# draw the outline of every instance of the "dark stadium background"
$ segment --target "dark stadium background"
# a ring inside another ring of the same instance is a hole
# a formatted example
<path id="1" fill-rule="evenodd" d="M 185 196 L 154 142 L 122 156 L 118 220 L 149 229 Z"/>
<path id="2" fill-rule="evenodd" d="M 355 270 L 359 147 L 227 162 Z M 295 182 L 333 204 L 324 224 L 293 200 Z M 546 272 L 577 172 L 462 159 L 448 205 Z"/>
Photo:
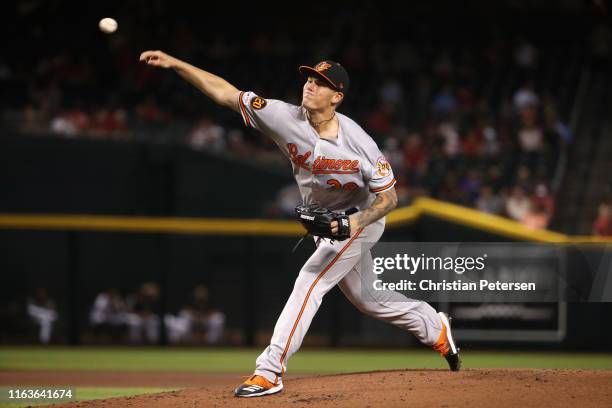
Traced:
<path id="1" fill-rule="evenodd" d="M 512 218 L 507 204 L 511 196 L 532 206 L 520 221 L 572 236 L 611 235 L 612 157 L 612 37 L 608 1 L 518 1 L 318 2 L 283 4 L 263 2 L 184 2 L 138 1 L 81 3 L 64 1 L 18 1 L 3 5 L 0 69 L 0 212 L 8 214 L 79 214 L 135 216 L 288 219 L 292 196 L 290 166 L 270 140 L 244 127 L 238 114 L 215 106 L 172 72 L 139 65 L 137 56 L 146 49 L 159 49 L 220 75 L 241 89 L 299 104 L 302 82 L 296 67 L 329 58 L 342 62 L 351 75 L 351 90 L 340 110 L 364 126 L 391 161 L 397 176 L 400 205 L 406 206 L 422 195 Z M 27 318 L 27 302 L 43 287 L 58 313 L 52 344 L 99 342 L 89 323 L 89 311 L 97 294 L 115 287 L 122 296 L 137 293 L 145 282 L 156 282 L 161 290 L 152 311 L 161 314 L 178 312 L 195 284 L 207 284 L 212 304 L 226 315 L 227 345 L 264 344 L 310 246 L 290 253 L 297 238 L 5 228 L 0 230 L 1 342 L 36 343 L 36 330 Z M 402 345 L 414 342 L 406 335 L 383 328 L 355 311 L 337 290 L 330 293 L 311 328 L 310 342 L 322 345 Z M 609 326 L 594 324 L 609 317 L 610 304 L 575 304 L 568 305 L 565 338 L 543 343 L 547 347 L 610 349 L 612 335 Z M 509 241 L 506 236 L 427 219 L 388 233 L 388 240 L 473 241 Z M 115 34 L 104 34 L 96 27 L 100 17 L 115 17 L 120 26 Z M 162 326 L 160 343 L 167 340 Z"/>

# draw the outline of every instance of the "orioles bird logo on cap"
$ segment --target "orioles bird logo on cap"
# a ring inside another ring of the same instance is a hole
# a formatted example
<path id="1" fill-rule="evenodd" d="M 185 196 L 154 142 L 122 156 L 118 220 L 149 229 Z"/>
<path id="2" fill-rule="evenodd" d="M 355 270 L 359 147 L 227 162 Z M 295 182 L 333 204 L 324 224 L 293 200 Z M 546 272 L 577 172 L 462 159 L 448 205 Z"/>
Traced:
<path id="1" fill-rule="evenodd" d="M 324 61 L 325 62 L 321 62 L 315 66 L 315 70 L 319 72 L 322 71 L 324 71 L 330 68 L 331 66 L 332 65 L 328 63 Z"/>

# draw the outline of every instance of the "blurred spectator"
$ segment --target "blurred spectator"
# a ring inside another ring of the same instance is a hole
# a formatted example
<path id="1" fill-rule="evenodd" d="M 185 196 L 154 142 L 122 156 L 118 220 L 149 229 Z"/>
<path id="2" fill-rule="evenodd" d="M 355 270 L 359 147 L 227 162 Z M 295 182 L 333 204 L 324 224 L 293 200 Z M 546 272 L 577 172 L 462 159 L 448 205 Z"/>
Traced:
<path id="1" fill-rule="evenodd" d="M 87 113 L 78 107 L 74 107 L 64 113 L 64 117 L 71 123 L 73 124 L 77 132 L 81 132 L 85 131 L 88 127 L 90 123 L 90 119 Z"/>
<path id="2" fill-rule="evenodd" d="M 49 297 L 47 289 L 42 287 L 40 287 L 35 290 L 34 296 L 28 299 L 27 304 L 27 313 L 33 321 L 39 328 L 38 339 L 42 344 L 48 344 L 51 340 L 53 332 L 53 326 L 58 317 L 55 301 Z"/>
<path id="3" fill-rule="evenodd" d="M 128 309 L 126 316 L 126 321 L 129 331 L 129 339 L 132 343 L 139 344 L 145 342 L 152 344 L 157 344 L 159 339 L 159 331 L 160 327 L 159 320 L 160 305 L 159 301 L 160 295 L 160 289 L 158 284 L 153 282 L 147 282 L 142 284 L 140 290 L 135 294 L 129 297 L 127 301 Z"/>
<path id="4" fill-rule="evenodd" d="M 465 177 L 462 178 L 459 183 L 459 188 L 461 189 L 463 197 L 467 198 L 467 203 L 472 204 L 474 203 L 480 192 L 481 187 L 482 183 L 481 174 L 477 169 L 472 168 L 472 169 L 467 170 Z"/>
<path id="5" fill-rule="evenodd" d="M 522 150 L 528 153 L 541 152 L 544 146 L 544 136 L 541 128 L 537 124 L 537 111 L 533 108 L 526 108 L 521 111 L 521 127 L 518 134 L 519 143 Z"/>
<path id="6" fill-rule="evenodd" d="M 480 120 L 480 131 L 482 143 L 481 152 L 484 157 L 489 158 L 493 158 L 498 156 L 500 152 L 501 147 L 498 138 L 497 131 L 485 120 Z"/>
<path id="7" fill-rule="evenodd" d="M 531 108 L 538 108 L 540 100 L 534 89 L 533 82 L 528 81 L 521 87 L 516 91 L 513 98 L 514 106 L 517 112 L 520 112 L 526 109 Z"/>
<path id="8" fill-rule="evenodd" d="M 224 151 L 226 146 L 224 135 L 225 130 L 220 126 L 214 123 L 209 118 L 205 118 L 200 120 L 189 136 L 189 145 L 193 148 L 199 150 L 207 150 L 216 153 L 220 153 Z"/>
<path id="9" fill-rule="evenodd" d="M 379 95 L 382 103 L 387 103 L 396 105 L 403 103 L 403 89 L 402 85 L 398 80 L 394 79 L 389 79 L 381 86 Z"/>
<path id="10" fill-rule="evenodd" d="M 122 297 L 117 289 L 109 289 L 109 290 L 101 292 L 95 298 L 89 317 L 90 324 L 95 329 L 106 331 L 108 330 L 111 334 L 116 335 L 120 333 L 127 323 L 127 307 Z"/>
<path id="11" fill-rule="evenodd" d="M 444 143 L 444 151 L 447 157 L 452 158 L 456 157 L 461 151 L 460 135 L 459 134 L 454 123 L 450 122 L 443 122 L 438 126 L 438 131 Z"/>
<path id="12" fill-rule="evenodd" d="M 148 123 L 153 123 L 164 122 L 169 120 L 169 115 L 160 108 L 156 101 L 154 97 L 149 96 L 141 103 L 136 106 L 136 116 L 141 122 Z"/>
<path id="13" fill-rule="evenodd" d="M 441 90 L 436 94 L 434 95 L 432 103 L 432 111 L 437 114 L 446 114 L 456 111 L 458 103 L 451 86 L 447 84 L 443 86 Z"/>
<path id="14" fill-rule="evenodd" d="M 514 184 L 520 186 L 526 192 L 531 191 L 532 185 L 532 178 L 530 169 L 526 165 L 522 165 L 517 168 L 516 175 L 514 182 Z"/>
<path id="15" fill-rule="evenodd" d="M 65 137 L 73 137 L 77 135 L 78 130 L 75 124 L 71 122 L 69 118 L 65 114 L 60 114 L 52 119 L 50 125 L 50 129 L 52 132 Z"/>
<path id="16" fill-rule="evenodd" d="M 465 114 L 469 114 L 477 107 L 479 102 L 478 98 L 474 95 L 473 90 L 466 86 L 459 86 L 456 92 L 458 105 L 458 106 L 461 111 Z"/>
<path id="17" fill-rule="evenodd" d="M 499 124 L 507 125 L 514 122 L 517 111 L 514 105 L 514 101 L 509 98 L 502 98 L 499 104 L 498 112 Z"/>
<path id="18" fill-rule="evenodd" d="M 523 225 L 531 229 L 537 230 L 544 229 L 548 226 L 549 218 L 546 212 L 546 208 L 541 204 L 537 204 L 535 205 L 531 205 L 529 209 L 521 221 Z"/>
<path id="19" fill-rule="evenodd" d="M 600 236 L 612 236 L 612 213 L 610 204 L 606 203 L 601 203 L 598 208 L 598 214 L 596 219 L 593 224 L 592 229 L 593 235 Z"/>
<path id="20" fill-rule="evenodd" d="M 532 208 L 536 208 L 540 210 L 546 217 L 548 221 L 552 217 L 554 212 L 555 206 L 553 197 L 550 195 L 549 190 L 546 184 L 542 183 L 538 183 L 534 189 L 534 193 L 531 198 Z"/>
<path id="21" fill-rule="evenodd" d="M 502 177 L 502 173 L 500 167 L 497 165 L 492 165 L 487 168 L 485 179 L 486 184 L 492 187 L 493 191 L 500 191 L 505 183 Z"/>
<path id="22" fill-rule="evenodd" d="M 189 308 L 183 308 L 175 315 L 169 313 L 164 316 L 164 324 L 167 332 L 168 340 L 171 344 L 177 344 L 191 342 L 191 312 Z"/>
<path id="23" fill-rule="evenodd" d="M 458 204 L 465 204 L 465 196 L 463 192 L 459 187 L 456 173 L 450 171 L 445 175 L 444 180 L 438 192 L 438 196 L 440 199 Z"/>
<path id="24" fill-rule="evenodd" d="M 388 103 L 384 103 L 380 108 L 377 108 L 371 111 L 366 121 L 368 129 L 374 134 L 384 134 L 390 131 L 392 126 L 395 109 L 393 104 Z"/>
<path id="25" fill-rule="evenodd" d="M 476 201 L 476 208 L 480 211 L 490 214 L 498 215 L 502 213 L 504 203 L 502 198 L 497 194 L 495 194 L 493 189 L 490 185 L 486 185 L 482 187 L 480 197 Z"/>
<path id="26" fill-rule="evenodd" d="M 46 130 L 48 122 L 47 112 L 43 110 L 38 108 L 33 104 L 30 103 L 25 106 L 22 112 L 21 132 L 30 133 L 38 133 L 44 130 Z M 48 126 L 52 128 L 52 125 Z"/>
<path id="27" fill-rule="evenodd" d="M 125 109 L 115 109 L 111 115 L 113 127 L 112 136 L 113 139 L 125 139 L 129 136 L 128 121 L 128 115 Z"/>
<path id="28" fill-rule="evenodd" d="M 472 158 L 479 156 L 483 150 L 483 145 L 481 135 L 475 128 L 469 128 L 467 133 L 462 143 L 462 151 L 465 156 Z"/>
<path id="29" fill-rule="evenodd" d="M 545 127 L 545 138 L 548 145 L 555 151 L 568 145 L 572 138 L 571 131 L 569 127 L 559 119 L 556 111 L 553 105 L 547 104 L 544 109 Z"/>
<path id="30" fill-rule="evenodd" d="M 411 132 L 408 136 L 404 144 L 404 166 L 409 169 L 413 170 L 418 168 L 425 164 L 427 159 L 425 147 L 423 145 L 421 135 L 417 132 Z"/>
<path id="31" fill-rule="evenodd" d="M 530 201 L 526 195 L 524 189 L 520 186 L 515 186 L 512 191 L 510 196 L 507 198 L 505 207 L 507 215 L 511 218 L 515 220 L 520 222 L 526 215 L 530 209 L 531 205 Z"/>
<path id="32" fill-rule="evenodd" d="M 220 311 L 214 308 L 210 302 L 208 288 L 201 284 L 194 287 L 190 303 L 184 306 L 176 316 L 168 314 L 165 316 L 164 321 L 168 331 L 168 338 L 173 343 L 188 342 L 196 342 L 199 334 L 203 335 L 205 344 L 218 344 L 222 339 L 225 322 L 225 315 Z"/>
<path id="33" fill-rule="evenodd" d="M 112 111 L 106 108 L 100 108 L 94 114 L 91 123 L 90 133 L 95 137 L 100 138 L 122 139 L 126 137 L 128 132 L 127 127 L 127 115 L 125 111 L 121 109 L 119 109 Z"/>
<path id="34" fill-rule="evenodd" d="M 296 183 L 290 183 L 278 191 L 278 192 L 274 201 L 267 210 L 267 215 L 269 216 L 285 218 L 294 218 L 295 214 L 295 207 L 303 202 L 299 188 Z"/>
<path id="35" fill-rule="evenodd" d="M 532 170 L 536 168 L 543 156 L 544 150 L 544 133 L 541 128 L 537 123 L 536 109 L 529 108 L 522 111 L 521 114 L 521 127 L 519 130 L 518 135 L 519 145 L 523 153 L 521 156 L 523 162 Z"/>

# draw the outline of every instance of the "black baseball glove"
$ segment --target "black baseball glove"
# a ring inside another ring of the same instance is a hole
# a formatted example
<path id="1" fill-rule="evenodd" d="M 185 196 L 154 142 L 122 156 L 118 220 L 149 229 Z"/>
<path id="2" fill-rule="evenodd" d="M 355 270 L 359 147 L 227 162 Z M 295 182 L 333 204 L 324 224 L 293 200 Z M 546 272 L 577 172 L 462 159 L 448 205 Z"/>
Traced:
<path id="1" fill-rule="evenodd" d="M 345 240 L 350 237 L 350 221 L 348 215 L 336 213 L 326 208 L 314 204 L 297 206 L 295 209 L 296 216 L 303 225 L 310 235 L 341 241 Z M 334 235 L 331 230 L 331 225 L 332 221 L 338 221 L 338 230 Z"/>

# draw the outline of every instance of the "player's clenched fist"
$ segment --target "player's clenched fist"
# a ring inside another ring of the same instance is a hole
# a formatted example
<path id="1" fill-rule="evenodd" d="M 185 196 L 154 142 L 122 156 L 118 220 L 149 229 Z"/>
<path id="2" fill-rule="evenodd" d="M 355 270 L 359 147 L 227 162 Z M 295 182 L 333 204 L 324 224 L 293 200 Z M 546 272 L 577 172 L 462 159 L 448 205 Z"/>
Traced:
<path id="1" fill-rule="evenodd" d="M 146 51 L 141 54 L 139 60 L 146 63 L 146 64 L 164 68 L 171 68 L 175 67 L 178 60 L 175 58 L 161 51 L 158 50 L 154 51 Z"/>

